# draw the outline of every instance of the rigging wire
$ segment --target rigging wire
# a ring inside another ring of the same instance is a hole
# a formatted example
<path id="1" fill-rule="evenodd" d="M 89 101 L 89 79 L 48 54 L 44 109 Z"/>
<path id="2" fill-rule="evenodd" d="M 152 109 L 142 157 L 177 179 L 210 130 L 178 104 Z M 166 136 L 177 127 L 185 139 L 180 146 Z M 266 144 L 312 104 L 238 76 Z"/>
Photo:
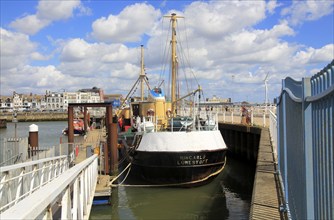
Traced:
<path id="1" fill-rule="evenodd" d="M 170 34 L 170 30 L 171 22 L 169 24 L 168 31 L 166 37 L 165 44 L 164 45 L 163 42 L 160 44 L 165 46 L 163 47 L 165 48 L 160 48 L 164 51 L 162 51 L 162 55 L 161 59 L 162 67 L 159 77 L 159 83 L 164 78 L 166 67 L 168 62 L 168 56 L 170 48 L 168 45 L 168 38 Z M 163 27 L 164 21 L 164 17 L 162 20 L 162 28 L 161 33 L 165 32 L 164 31 Z M 163 38 L 160 40 L 163 41 Z"/>
<path id="2" fill-rule="evenodd" d="M 186 34 L 181 34 L 186 32 L 186 26 L 184 21 L 184 28 L 183 28 L 185 31 L 181 32 L 179 26 L 177 26 L 178 31 L 180 34 L 178 35 L 180 40 L 178 45 L 177 46 L 180 53 L 177 53 L 180 55 L 179 60 L 180 63 L 184 74 L 184 78 L 187 89 L 187 93 L 190 93 L 193 87 L 192 82 L 194 81 L 189 79 L 194 78 L 198 86 L 198 82 L 196 77 L 193 73 L 192 76 L 194 77 L 188 76 L 189 69 L 192 74 L 193 72 L 192 71 L 190 63 L 188 58 L 186 57 L 189 57 L 189 50 L 188 43 L 187 39 L 188 39 Z M 186 55 L 185 50 L 183 44 L 183 40 L 180 39 L 186 39 L 187 51 L 188 52 Z"/>
<path id="3" fill-rule="evenodd" d="M 192 70 L 193 69 L 191 64 L 190 61 L 189 57 L 190 57 L 189 51 L 191 50 L 189 50 L 188 37 L 187 26 L 185 20 L 186 18 L 183 19 L 183 20 L 185 28 L 183 29 L 185 29 L 184 33 L 185 31 L 185 35 L 186 41 L 185 39 L 186 43 L 186 46 L 187 56 L 185 60 L 187 61 L 187 65 L 189 66 L 190 71 L 192 74 L 198 86 L 199 84 L 199 82 L 195 74 Z"/>
<path id="4" fill-rule="evenodd" d="M 178 34 L 177 35 L 177 45 L 178 55 L 177 59 L 178 61 L 177 65 L 179 66 L 176 76 L 178 83 L 184 78 L 184 82 L 186 87 L 186 91 L 187 93 L 191 92 L 192 88 L 194 87 L 193 83 L 196 83 L 196 87 L 199 87 L 199 82 L 192 68 L 189 57 L 190 57 L 188 37 L 187 28 L 186 22 L 184 17 L 183 24 L 183 31 L 180 31 L 180 25 L 176 26 Z M 167 97 L 170 97 L 170 92 L 171 94 L 170 88 L 165 88 L 168 85 L 170 85 L 171 79 L 171 74 L 168 74 L 169 78 L 168 79 L 168 84 L 163 83 L 166 76 L 167 65 L 171 60 L 171 50 L 169 38 L 171 33 L 171 27 L 173 21 L 169 20 L 169 26 L 167 30 L 166 39 L 164 44 L 162 41 L 161 45 L 164 45 L 161 49 L 163 54 L 161 58 L 162 62 L 162 67 L 159 76 L 158 85 L 161 86 L 163 84 Z M 165 32 L 164 28 L 164 24 L 165 18 L 161 19 L 162 23 L 161 28 L 161 33 Z M 179 92 L 182 85 L 178 84 L 177 83 L 177 89 Z M 171 70 L 171 66 L 169 66 L 169 73 Z M 180 72 L 181 70 L 183 74 L 181 77 Z M 186 41 L 186 44 L 184 45 L 183 41 Z M 163 38 L 160 39 L 163 41 Z"/>

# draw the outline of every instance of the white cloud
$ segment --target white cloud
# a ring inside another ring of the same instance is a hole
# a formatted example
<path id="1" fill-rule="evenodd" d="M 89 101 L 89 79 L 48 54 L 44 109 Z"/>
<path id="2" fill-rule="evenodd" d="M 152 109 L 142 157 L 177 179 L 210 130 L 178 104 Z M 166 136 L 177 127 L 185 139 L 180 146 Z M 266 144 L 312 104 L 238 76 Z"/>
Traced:
<path id="1" fill-rule="evenodd" d="M 119 15 L 109 15 L 108 18 L 104 17 L 100 18 L 93 22 L 92 27 L 93 31 L 91 35 L 100 41 L 117 43 L 118 42 L 136 42 L 140 41 L 143 34 L 148 34 L 152 27 L 154 23 L 161 15 L 159 10 L 157 10 L 152 6 L 145 3 L 138 3 L 128 6 L 121 11 Z"/>
<path id="2" fill-rule="evenodd" d="M 24 65 L 26 66 L 21 66 L 11 70 L 7 72 L 10 73 L 10 77 L 5 77 L 1 79 L 7 87 L 18 88 L 17 92 L 22 93 L 28 93 L 32 92 L 36 94 L 41 94 L 41 91 L 49 90 L 58 91 L 60 86 L 66 88 L 70 88 L 76 82 L 69 76 L 65 75 L 55 68 L 57 67 L 51 65 L 43 67 Z M 3 91 L 3 88 L 0 89 Z"/>
<path id="3" fill-rule="evenodd" d="M 36 44 L 30 41 L 29 36 L 19 33 L 12 32 L 2 28 L 0 28 L 0 36 L 1 54 L 0 58 L 1 60 L 1 77 L 5 77 L 5 70 L 13 68 L 27 64 L 31 55 L 36 50 L 37 46 Z"/>
<path id="4" fill-rule="evenodd" d="M 304 50 L 298 51 L 294 57 L 294 62 L 296 62 L 300 64 L 308 64 L 313 63 L 326 62 L 334 59 L 334 44 L 329 44 L 322 47 L 323 48 L 316 49 L 311 47 Z"/>
<path id="5" fill-rule="evenodd" d="M 45 60 L 43 61 L 50 59 L 51 56 L 46 56 L 38 52 L 33 52 L 32 54 L 31 52 L 30 58 L 33 60 L 38 60 L 42 61 Z"/>
<path id="6" fill-rule="evenodd" d="M 267 5 L 267 9 L 270 14 L 274 14 L 275 10 L 279 5 L 276 0 L 271 0 L 269 1 L 268 1 Z"/>
<path id="7" fill-rule="evenodd" d="M 64 0 L 62 1 L 39 1 L 36 14 L 31 15 L 27 15 L 23 17 L 19 18 L 14 21 L 10 23 L 10 28 L 11 27 L 18 31 L 26 34 L 33 35 L 40 31 L 43 28 L 49 25 L 54 21 L 63 20 L 67 19 L 73 16 L 73 12 L 77 7 L 81 11 L 85 8 L 80 4 L 80 0 Z M 86 14 L 88 10 L 86 7 L 86 12 Z"/>
<path id="8" fill-rule="evenodd" d="M 305 21 L 309 21 L 316 20 L 322 17 L 330 14 L 333 13 L 334 7 L 334 2 L 332 1 L 326 1 L 310 0 L 306 0 L 304 1 L 293 1 L 292 5 L 282 10 L 282 14 L 283 16 L 287 16 L 292 25 L 297 25 L 302 23 Z"/>
<path id="9" fill-rule="evenodd" d="M 210 2 L 194 2 L 189 5 L 185 10 L 184 14 L 187 19 L 187 23 L 190 28 L 194 30 L 194 33 L 198 33 L 201 37 L 221 39 L 222 36 L 228 34 L 232 32 L 239 31 L 244 28 L 248 28 L 256 24 L 265 18 L 266 5 L 265 1 L 241 1 L 243 2 L 235 1 L 214 1 Z"/>
<path id="10" fill-rule="evenodd" d="M 83 60 L 84 58 L 88 58 L 87 55 L 88 55 L 87 52 L 89 50 L 90 46 L 88 43 L 81 39 L 74 39 L 70 41 L 63 47 L 63 49 L 60 57 L 62 61 L 63 60 L 68 62 L 77 61 Z"/>
<path id="11" fill-rule="evenodd" d="M 131 49 L 122 44 L 89 43 L 82 39 L 72 39 L 67 42 L 62 42 L 62 51 L 60 55 L 62 61 L 58 68 L 63 72 L 72 76 L 104 76 L 120 78 L 126 78 L 131 79 L 137 77 L 139 73 L 139 49 Z"/>
<path id="12" fill-rule="evenodd" d="M 36 33 L 41 29 L 45 27 L 51 23 L 51 21 L 50 20 L 40 19 L 35 15 L 29 15 L 22 18 L 16 20 L 11 23 L 10 26 L 15 29 L 23 33 L 27 34 L 32 35 Z"/>
<path id="13" fill-rule="evenodd" d="M 86 7 L 82 4 L 81 3 L 78 7 L 79 12 L 76 14 L 79 16 L 91 16 L 93 13 L 91 9 L 87 7 Z"/>
<path id="14" fill-rule="evenodd" d="M 37 7 L 37 12 L 36 14 L 38 18 L 47 20 L 51 21 L 64 20 L 70 18 L 73 14 L 73 10 L 79 7 L 80 5 L 80 0 L 63 0 L 61 1 L 40 1 Z"/>

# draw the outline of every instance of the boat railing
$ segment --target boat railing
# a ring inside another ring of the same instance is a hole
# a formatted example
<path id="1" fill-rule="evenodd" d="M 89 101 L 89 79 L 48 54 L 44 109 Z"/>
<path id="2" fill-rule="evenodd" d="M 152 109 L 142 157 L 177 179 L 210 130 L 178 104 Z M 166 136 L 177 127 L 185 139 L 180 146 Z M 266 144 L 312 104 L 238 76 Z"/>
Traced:
<path id="1" fill-rule="evenodd" d="M 165 116 L 155 116 L 155 124 L 154 122 L 155 127 L 155 131 L 160 131 L 163 127 L 162 121 L 166 119 Z"/>
<path id="2" fill-rule="evenodd" d="M 12 206 L 35 191 L 53 180 L 66 170 L 69 168 L 68 156 L 59 156 L 55 157 L 22 163 L 8 166 L 0 167 L 0 176 L 1 180 L 0 185 L 0 213 L 4 211 Z"/>

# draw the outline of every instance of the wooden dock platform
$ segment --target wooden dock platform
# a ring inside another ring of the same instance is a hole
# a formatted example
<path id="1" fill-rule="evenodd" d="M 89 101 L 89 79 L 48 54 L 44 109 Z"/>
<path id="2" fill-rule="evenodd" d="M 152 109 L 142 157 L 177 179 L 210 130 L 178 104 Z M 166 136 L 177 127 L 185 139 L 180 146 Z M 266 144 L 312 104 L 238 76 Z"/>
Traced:
<path id="1" fill-rule="evenodd" d="M 75 159 L 75 164 L 79 163 L 87 158 L 87 152 L 91 151 L 92 155 L 94 152 L 94 148 L 99 147 L 100 141 L 105 141 L 104 132 L 100 129 L 96 129 L 88 132 L 84 141 L 81 145 L 78 151 L 78 154 Z M 99 174 L 98 177 L 98 181 L 96 186 L 95 193 L 94 197 L 98 199 L 99 197 L 103 197 L 103 198 L 112 196 L 111 195 L 111 188 L 109 185 L 111 177 L 112 176 Z M 104 162 L 100 162 L 101 165 Z"/>
<path id="2" fill-rule="evenodd" d="M 251 209 L 249 218 L 258 220 L 265 219 L 286 219 L 286 216 L 284 212 L 280 212 L 280 204 L 282 204 L 282 191 L 280 186 L 278 177 L 277 172 L 277 165 L 275 159 L 271 142 L 268 128 L 262 128 L 259 146 L 257 163 L 253 189 L 253 193 L 251 205 Z"/>

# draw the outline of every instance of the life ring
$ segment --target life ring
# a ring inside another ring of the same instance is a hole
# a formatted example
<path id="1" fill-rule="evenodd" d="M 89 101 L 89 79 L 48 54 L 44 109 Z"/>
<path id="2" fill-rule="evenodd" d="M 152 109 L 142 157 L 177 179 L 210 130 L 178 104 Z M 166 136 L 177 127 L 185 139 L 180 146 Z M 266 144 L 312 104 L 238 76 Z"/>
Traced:
<path id="1" fill-rule="evenodd" d="M 147 116 L 154 116 L 154 110 L 153 109 L 149 109 L 147 112 Z"/>

